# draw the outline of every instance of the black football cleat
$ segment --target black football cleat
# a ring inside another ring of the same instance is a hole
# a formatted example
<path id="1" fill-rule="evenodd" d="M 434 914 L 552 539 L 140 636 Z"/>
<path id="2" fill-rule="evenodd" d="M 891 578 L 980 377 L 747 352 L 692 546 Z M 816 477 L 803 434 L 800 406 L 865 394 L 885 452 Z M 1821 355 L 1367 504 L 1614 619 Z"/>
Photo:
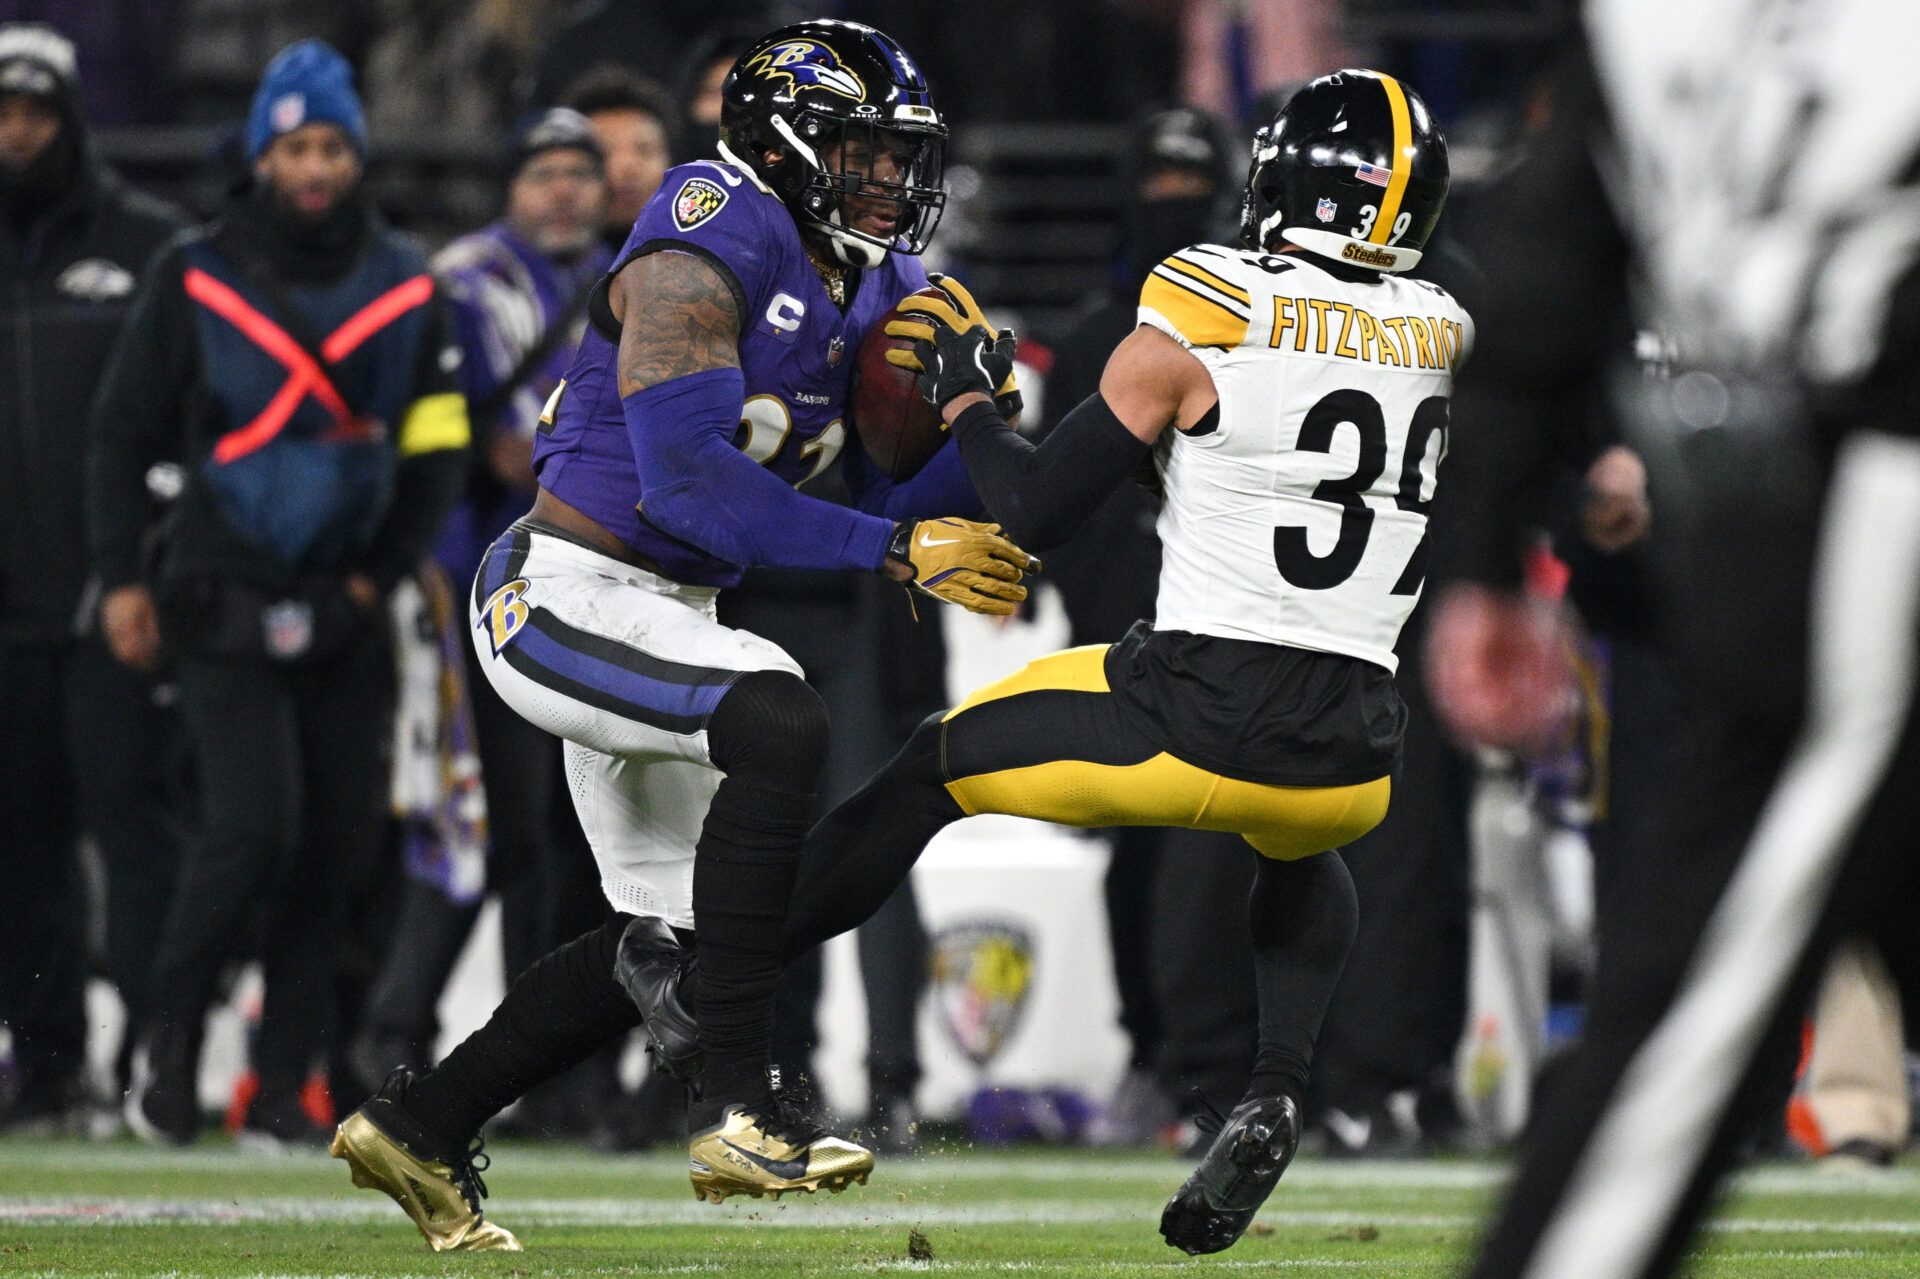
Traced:
<path id="1" fill-rule="evenodd" d="M 1293 1158 L 1299 1143 L 1302 1122 L 1294 1100 L 1283 1095 L 1244 1100 L 1225 1120 L 1200 1164 L 1164 1208 L 1159 1231 L 1168 1244 L 1193 1256 L 1221 1252 L 1239 1240 Z"/>
<path id="2" fill-rule="evenodd" d="M 236 1136 L 237 1144 L 257 1152 L 275 1153 L 304 1148 L 318 1149 L 327 1146 L 330 1130 L 315 1124 L 306 1114 L 297 1092 L 275 1090 L 258 1094 L 248 1107 L 243 1124 Z"/>
<path id="3" fill-rule="evenodd" d="M 683 986 L 690 979 L 693 953 L 682 947 L 669 926 L 658 917 L 640 916 L 627 925 L 616 952 L 615 975 L 642 1015 L 647 1050 L 657 1067 L 676 1080 L 686 1082 L 695 1079 L 705 1067 L 697 1023 L 683 996 Z"/>
<path id="4" fill-rule="evenodd" d="M 131 1086 L 126 1098 L 124 1114 L 129 1129 L 142 1140 L 152 1144 L 183 1146 L 192 1143 L 200 1125 L 197 1087 L 201 1042 L 197 1023 L 190 1029 L 170 1023 L 155 1023 L 134 1057 Z"/>

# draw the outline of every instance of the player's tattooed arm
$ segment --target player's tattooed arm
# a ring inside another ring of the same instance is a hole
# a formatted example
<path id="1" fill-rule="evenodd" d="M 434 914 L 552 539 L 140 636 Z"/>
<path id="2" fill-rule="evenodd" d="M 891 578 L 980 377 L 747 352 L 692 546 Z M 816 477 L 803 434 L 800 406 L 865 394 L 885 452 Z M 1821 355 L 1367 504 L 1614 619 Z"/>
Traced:
<path id="1" fill-rule="evenodd" d="M 737 367 L 741 317 L 734 285 L 712 263 L 694 254 L 664 250 L 635 259 L 622 269 L 615 283 L 613 309 L 622 323 L 618 367 L 621 397 L 676 378 L 712 369 Z"/>

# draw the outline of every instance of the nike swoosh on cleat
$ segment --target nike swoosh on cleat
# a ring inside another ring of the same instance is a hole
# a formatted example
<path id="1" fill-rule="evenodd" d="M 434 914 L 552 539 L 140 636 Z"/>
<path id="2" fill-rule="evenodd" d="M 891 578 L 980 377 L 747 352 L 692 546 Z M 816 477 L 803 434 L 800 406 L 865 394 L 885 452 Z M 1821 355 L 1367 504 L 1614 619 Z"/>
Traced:
<path id="1" fill-rule="evenodd" d="M 788 1180 L 796 1180 L 804 1177 L 807 1172 L 807 1160 L 774 1160 L 761 1156 L 723 1139 L 722 1144 L 764 1170 L 777 1177 Z"/>

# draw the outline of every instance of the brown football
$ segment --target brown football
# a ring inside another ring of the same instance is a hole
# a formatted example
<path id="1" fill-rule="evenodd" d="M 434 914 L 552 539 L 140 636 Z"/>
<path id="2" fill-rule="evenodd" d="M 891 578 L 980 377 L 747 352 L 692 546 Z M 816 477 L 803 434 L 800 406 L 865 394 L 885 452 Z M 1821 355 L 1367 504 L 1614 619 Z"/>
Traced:
<path id="1" fill-rule="evenodd" d="M 897 306 L 873 326 L 855 357 L 849 410 L 858 437 L 879 469 L 896 481 L 907 479 L 923 467 L 946 439 L 939 413 L 918 393 L 915 372 L 886 362 L 888 350 L 911 350 L 911 340 L 887 335 L 884 328 L 897 318 L 923 318 L 900 312 Z M 945 298 L 937 288 L 929 288 L 921 294 Z"/>

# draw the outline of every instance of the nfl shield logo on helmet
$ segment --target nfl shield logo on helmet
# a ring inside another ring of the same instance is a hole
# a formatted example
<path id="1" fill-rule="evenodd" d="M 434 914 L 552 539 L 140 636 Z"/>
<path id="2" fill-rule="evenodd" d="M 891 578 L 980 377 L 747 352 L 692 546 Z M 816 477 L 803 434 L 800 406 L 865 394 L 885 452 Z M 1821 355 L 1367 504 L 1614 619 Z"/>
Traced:
<path id="1" fill-rule="evenodd" d="M 1316 218 L 1323 223 L 1330 223 L 1336 218 L 1336 204 L 1332 199 L 1321 198 L 1317 200 L 1316 211 Z"/>
<path id="2" fill-rule="evenodd" d="M 694 177 L 685 182 L 674 199 L 673 212 L 676 225 L 682 232 L 691 230 L 713 217 L 727 202 L 728 194 L 724 188 L 706 178 Z"/>

